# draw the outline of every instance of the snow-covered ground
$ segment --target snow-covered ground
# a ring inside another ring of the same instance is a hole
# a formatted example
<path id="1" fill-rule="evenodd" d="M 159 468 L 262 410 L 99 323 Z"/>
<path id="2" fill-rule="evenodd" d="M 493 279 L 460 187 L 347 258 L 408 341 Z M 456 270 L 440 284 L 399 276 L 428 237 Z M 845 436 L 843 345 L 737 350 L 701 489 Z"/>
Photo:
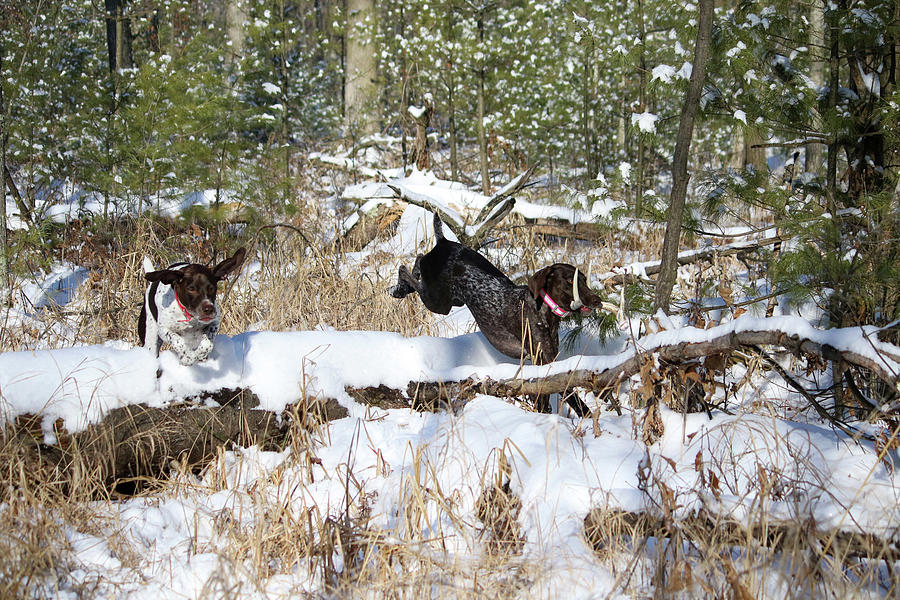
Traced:
<path id="1" fill-rule="evenodd" d="M 404 388 L 409 381 L 459 379 L 470 376 L 512 377 L 520 367 L 495 352 L 478 332 L 449 339 L 423 337 L 407 339 L 393 333 L 314 331 L 308 332 L 255 332 L 219 337 L 210 361 L 186 368 L 164 350 L 158 363 L 146 350 L 121 344 L 0 354 L 0 404 L 4 420 L 25 412 L 45 415 L 45 442 L 54 443 L 51 424 L 60 417 L 72 433 L 116 406 L 141 402 L 156 406 L 202 390 L 246 386 L 258 394 L 264 409 L 278 410 L 306 393 L 336 397 L 350 409 L 350 416 L 328 424 L 310 471 L 291 459 L 291 451 L 263 452 L 253 447 L 230 452 L 216 479 L 229 482 L 217 489 L 211 475 L 199 478 L 188 493 L 174 497 L 135 498 L 114 504 L 97 504 L 98 513 L 121 524 L 126 541 L 142 558 L 138 567 L 121 565 L 102 532 L 69 532 L 77 566 L 59 585 L 61 597 L 75 597 L 74 589 L 84 578 L 108 583 L 109 591 L 135 598 L 203 597 L 215 577 L 240 585 L 240 574 L 219 554 L 216 521 L 226 515 L 252 524 L 260 517 L 255 494 L 275 495 L 266 500 L 301 515 L 311 508 L 336 518 L 346 509 L 349 469 L 354 498 L 370 498 L 371 525 L 398 539 L 408 534 L 398 516 L 409 499 L 403 495 L 410 478 L 453 497 L 453 514 L 439 501 L 430 502 L 416 539 L 439 539 L 447 556 L 471 556 L 482 546 L 474 507 L 485 483 L 495 477 L 499 453 L 506 456 L 510 489 L 523 502 L 519 520 L 525 540 L 523 558 L 564 567 L 546 570 L 532 596 L 587 598 L 613 589 L 614 573 L 598 561 L 583 533 L 583 520 L 591 508 L 604 507 L 639 511 L 652 506 L 655 494 L 644 492 L 639 473 L 649 466 L 674 492 L 683 516 L 703 506 L 740 519 L 758 514 L 759 465 L 778 473 L 792 489 L 780 499 L 767 499 L 764 511 L 774 519 L 812 519 L 820 527 L 865 531 L 891 537 L 900 527 L 898 480 L 892 469 L 868 443 L 856 442 L 824 425 L 744 412 L 682 415 L 663 409 L 664 437 L 646 447 L 636 431 L 640 413 L 601 411 L 595 424 L 556 415 L 537 414 L 505 400 L 480 395 L 459 413 L 420 414 L 403 409 L 379 410 L 353 403 L 343 386 L 385 385 Z M 293 590 L 322 591 L 319 571 L 302 564 L 262 583 L 263 589 L 241 588 L 242 597 L 287 597 Z M 549 367 L 524 367 L 522 374 L 598 365 L 617 356 L 574 356 Z M 702 493 L 697 455 L 720 470 L 721 490 L 717 497 Z M 761 383 L 760 396 L 770 401 L 779 388 Z M 277 472 L 279 486 L 263 486 Z"/>
<path id="2" fill-rule="evenodd" d="M 41 415 L 45 443 L 55 443 L 53 423 L 60 418 L 69 432 L 80 431 L 116 407 L 140 403 L 159 407 L 204 391 L 243 387 L 257 393 L 263 409 L 278 411 L 307 394 L 334 398 L 348 408 L 349 416 L 324 425 L 310 452 L 316 459 L 302 463 L 292 451 L 268 452 L 255 447 L 231 450 L 197 477 L 187 475 L 180 492 L 95 504 L 96 528 L 67 530 L 71 554 L 66 572 L 43 584 L 47 594 L 75 599 L 88 582 L 99 596 L 159 599 L 223 597 L 275 598 L 324 593 L 327 582 L 311 557 L 289 565 L 272 565 L 270 577 L 248 579 L 242 566 L 224 552 L 223 520 L 248 530 L 265 526 L 271 506 L 299 516 L 311 510 L 338 520 L 352 508 L 368 511 L 368 526 L 384 534 L 384 546 L 412 539 L 447 562 L 477 559 L 485 543 L 475 507 L 487 481 L 503 479 L 522 504 L 517 518 L 524 540 L 520 560 L 536 566 L 525 598 L 596 598 L 621 593 L 622 581 L 609 563 L 599 560 L 584 534 L 584 518 L 593 507 L 642 511 L 659 503 L 660 487 L 648 486 L 648 472 L 674 493 L 678 519 L 702 508 L 741 520 L 765 515 L 780 520 L 812 520 L 818 527 L 868 532 L 892 539 L 900 530 L 900 483 L 894 470 L 896 450 L 881 454 L 872 446 L 793 412 L 789 393 L 777 377 L 733 368 L 729 382 L 752 376 L 756 384 L 742 387 L 723 410 L 685 415 L 662 408 L 663 437 L 647 447 L 640 432 L 643 411 L 626 407 L 620 416 L 603 404 L 593 420 L 534 413 L 526 405 L 479 395 L 456 414 L 367 407 L 354 402 L 344 388 L 386 385 L 404 390 L 410 381 L 452 381 L 471 377 L 495 379 L 614 367 L 635 351 L 626 334 L 602 344 L 585 333 L 551 366 L 523 366 L 495 351 L 473 327 L 464 308 L 446 320 L 443 337 L 404 337 L 396 333 L 368 331 L 254 331 L 218 336 L 210 360 L 186 368 L 167 350 L 159 358 L 117 339 L 101 345 L 0 353 L 0 417 L 5 423 L 25 413 Z M 668 323 L 669 328 L 638 340 L 644 346 L 708 340 L 727 331 L 773 329 L 868 356 L 896 370 L 863 330 L 820 331 L 798 315 L 764 319 L 749 314 L 704 331 Z M 65 305 L 86 276 L 76 265 L 58 267 L 44 284 L 27 288 L 31 307 L 18 307 L 20 319 L 51 301 Z M 420 209 L 410 209 L 401 221 L 392 246 L 380 247 L 405 261 L 430 234 Z M 420 174 L 408 187 L 432 187 L 450 210 L 469 193 L 425 182 Z M 792 584 L 789 568 L 765 584 L 769 597 L 784 597 Z M 760 468 L 780 480 L 784 493 L 761 495 Z M 418 520 L 407 519 L 412 485 L 426 493 Z M 375 185 L 350 191 L 369 198 L 382 194 Z M 717 475 L 715 494 L 708 486 L 709 468 Z M 568 210 L 574 221 L 590 217 Z M 334 555 L 337 572 L 344 556 Z"/>

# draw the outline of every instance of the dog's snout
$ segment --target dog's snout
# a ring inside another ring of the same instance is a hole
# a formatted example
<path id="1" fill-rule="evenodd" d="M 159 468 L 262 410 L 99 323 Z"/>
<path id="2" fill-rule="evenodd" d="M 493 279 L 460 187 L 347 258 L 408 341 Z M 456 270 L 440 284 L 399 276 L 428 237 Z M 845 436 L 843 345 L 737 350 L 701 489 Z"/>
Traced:
<path id="1" fill-rule="evenodd" d="M 216 310 L 215 306 L 212 302 L 208 300 L 204 300 L 201 304 L 200 309 L 202 316 L 210 316 L 215 314 Z"/>

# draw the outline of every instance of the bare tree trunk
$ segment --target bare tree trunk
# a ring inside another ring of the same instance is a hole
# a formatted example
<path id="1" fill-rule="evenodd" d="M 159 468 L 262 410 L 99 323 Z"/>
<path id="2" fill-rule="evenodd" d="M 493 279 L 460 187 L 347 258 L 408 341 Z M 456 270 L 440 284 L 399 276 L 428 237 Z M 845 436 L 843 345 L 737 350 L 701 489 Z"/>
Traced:
<path id="1" fill-rule="evenodd" d="M 408 159 L 406 124 L 408 118 L 409 98 L 408 88 L 409 76 L 409 70 L 406 46 L 404 45 L 401 50 L 400 62 L 401 80 L 401 105 L 400 109 L 399 122 L 401 137 L 401 164 L 405 166 L 409 164 Z M 400 2 L 400 38 L 404 40 L 406 35 L 405 26 L 404 5 Z"/>
<path id="2" fill-rule="evenodd" d="M 151 53 L 160 53 L 159 26 L 159 8 L 154 8 L 150 20 L 148 35 L 148 46 Z"/>
<path id="3" fill-rule="evenodd" d="M 620 113 L 618 121 L 616 142 L 618 152 L 623 156 L 627 155 L 626 142 L 626 134 L 628 123 L 628 109 L 627 96 L 623 93 L 621 103 L 619 107 Z M 623 73 L 620 79 L 620 84 L 622 90 L 626 89 L 627 85 L 626 77 Z"/>
<path id="4" fill-rule="evenodd" d="M 290 85 L 290 74 L 288 70 L 288 65 L 290 61 L 290 45 L 287 39 L 288 35 L 286 27 L 282 27 L 282 34 L 285 38 L 281 40 L 280 49 L 281 56 L 279 61 L 281 102 L 283 106 L 280 133 L 281 143 L 283 150 L 283 173 L 282 200 L 285 206 L 289 203 L 291 185 L 287 185 L 291 177 L 291 165 L 293 152 L 290 140 L 290 128 L 291 104 L 289 103 L 288 92 Z M 287 23 L 287 18 L 284 0 L 281 1 L 280 6 L 281 13 L 280 18 L 282 23 Z"/>
<path id="5" fill-rule="evenodd" d="M 484 125 L 485 111 L 484 96 L 485 69 L 483 63 L 479 66 L 478 73 L 477 98 L 477 128 L 478 136 L 480 165 L 482 184 L 482 193 L 489 196 L 491 188 L 488 165 L 487 146 L 486 133 Z M 483 8 L 478 12 L 477 25 L 479 40 L 479 45 L 483 55 L 485 51 L 484 44 L 484 10 Z"/>
<path id="6" fill-rule="evenodd" d="M 695 118 L 699 110 L 699 103 L 706 74 L 706 67 L 711 41 L 711 29 L 714 6 L 713 0 L 700 0 L 698 29 L 692 70 L 687 94 L 683 106 L 673 160 L 673 186 L 661 259 L 661 270 L 656 286 L 654 307 L 668 312 L 669 303 L 677 272 L 677 257 L 689 176 L 687 165 Z"/>
<path id="7" fill-rule="evenodd" d="M 445 80 L 445 84 L 447 88 L 447 106 L 450 152 L 451 181 L 457 181 L 459 176 L 457 131 L 455 111 L 455 93 L 456 79 L 453 72 L 455 60 L 455 56 L 451 54 L 448 61 L 447 75 Z M 451 43 L 447 46 L 452 48 L 452 42 L 456 42 L 453 36 L 453 29 L 456 17 L 456 11 L 452 10 L 448 12 L 447 21 L 447 36 Z"/>
<path id="8" fill-rule="evenodd" d="M 346 0 L 345 53 L 345 125 L 350 134 L 362 136 L 370 135 L 378 131 L 377 99 L 378 89 L 376 81 L 377 73 L 377 55 L 374 36 L 375 0 Z"/>
<path id="9" fill-rule="evenodd" d="M 743 164 L 744 168 L 752 166 L 757 172 L 767 170 L 767 166 L 765 154 L 765 150 L 761 145 L 763 139 L 758 130 L 752 127 L 744 131 L 744 151 Z"/>
<path id="10" fill-rule="evenodd" d="M 835 10 L 829 11 L 828 36 L 830 46 L 829 67 L 829 94 L 826 111 L 832 111 L 837 105 L 837 100 L 839 81 L 840 58 L 839 51 L 839 31 L 840 25 L 837 21 L 838 17 Z M 836 213 L 835 197 L 837 189 L 837 160 L 840 147 L 835 138 L 827 147 L 827 159 L 826 194 L 828 205 L 828 211 L 832 214 Z"/>
<path id="11" fill-rule="evenodd" d="M 585 178 L 587 182 L 598 175 L 592 166 L 591 129 L 590 117 L 591 81 L 591 61 L 592 55 L 591 44 L 587 43 L 584 48 L 583 65 L 584 70 L 582 82 L 582 129 L 585 172 Z"/>
<path id="12" fill-rule="evenodd" d="M 226 34 L 231 47 L 230 52 L 226 56 L 226 61 L 231 65 L 239 61 L 243 55 L 245 38 L 244 21 L 244 12 L 241 6 L 241 0 L 227 0 L 225 20 L 226 22 Z"/>
<path id="13" fill-rule="evenodd" d="M 129 18 L 125 16 L 124 11 L 126 0 L 105 0 L 107 42 L 109 57 L 109 71 L 113 73 L 133 67 L 132 48 L 132 37 Z"/>
<path id="14" fill-rule="evenodd" d="M 638 35 L 640 43 L 639 94 L 639 109 L 641 113 L 647 112 L 646 76 L 647 68 L 644 15 L 644 10 L 643 0 L 638 0 Z M 645 143 L 642 136 L 638 136 L 638 152 L 633 187 L 635 195 L 635 212 L 639 217 L 642 212 L 643 208 L 645 161 Z"/>
<path id="15" fill-rule="evenodd" d="M 6 305 L 10 297 L 10 288 L 9 249 L 7 235 L 6 194 L 6 161 L 8 134 L 7 125 L 7 108 L 2 86 L 0 86 L 0 305 Z M 0 44 L 0 72 L 3 71 L 5 49 Z"/>
<path id="16" fill-rule="evenodd" d="M 812 48 L 825 48 L 824 11 L 824 2 L 811 2 L 810 13 L 810 40 Z M 807 144 L 805 151 L 805 171 L 813 173 L 820 173 L 824 164 L 823 147 L 821 143 Z M 810 78 L 817 86 L 822 87 L 825 83 L 825 60 L 814 54 L 810 66 Z"/>
<path id="17" fill-rule="evenodd" d="M 733 129 L 731 148 L 727 162 L 725 166 L 735 170 L 740 170 L 744 167 L 745 161 L 745 146 L 744 139 L 745 139 L 743 126 L 739 124 L 734 124 Z"/>
<path id="18" fill-rule="evenodd" d="M 455 113 L 454 90 L 452 83 L 448 88 L 447 108 L 448 112 L 448 123 L 449 133 L 450 153 L 451 181 L 458 181 L 459 173 L 458 146 L 457 130 Z"/>
<path id="19" fill-rule="evenodd" d="M 434 108 L 432 99 L 429 94 L 426 94 L 421 112 L 417 112 L 413 117 L 416 128 L 416 137 L 414 143 L 414 147 L 409 160 L 416 163 L 416 168 L 420 171 L 427 171 L 430 167 L 430 153 L 428 148 L 427 129 L 431 120 Z"/>

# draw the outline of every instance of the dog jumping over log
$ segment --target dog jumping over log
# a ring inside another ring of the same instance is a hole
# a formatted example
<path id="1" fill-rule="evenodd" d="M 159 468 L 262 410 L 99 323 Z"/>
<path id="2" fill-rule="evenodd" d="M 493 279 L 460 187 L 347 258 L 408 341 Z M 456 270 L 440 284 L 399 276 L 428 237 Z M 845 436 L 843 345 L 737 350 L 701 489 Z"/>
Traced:
<path id="1" fill-rule="evenodd" d="M 416 291 L 426 308 L 435 313 L 447 315 L 453 306 L 467 306 L 485 337 L 498 351 L 512 358 L 528 357 L 535 365 L 546 364 L 556 359 L 559 349 L 559 327 L 561 319 L 576 311 L 589 312 L 601 306 L 602 300 L 589 286 L 587 277 L 570 264 L 557 263 L 541 269 L 531 276 L 526 285 L 516 285 L 494 265 L 479 253 L 444 237 L 440 218 L 434 214 L 435 247 L 426 254 L 417 256 L 411 273 L 404 264 L 399 267 L 397 284 L 389 291 L 394 298 L 403 298 Z M 577 398 L 566 400 L 581 417 L 587 412 L 587 407 Z M 546 398 L 538 398 L 537 409 L 547 413 L 550 408 Z"/>

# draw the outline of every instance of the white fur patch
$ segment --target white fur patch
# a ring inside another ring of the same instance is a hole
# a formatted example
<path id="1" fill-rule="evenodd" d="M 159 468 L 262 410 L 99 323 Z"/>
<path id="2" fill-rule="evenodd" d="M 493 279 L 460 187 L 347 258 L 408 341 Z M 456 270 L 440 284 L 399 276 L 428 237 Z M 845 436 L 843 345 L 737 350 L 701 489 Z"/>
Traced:
<path id="1" fill-rule="evenodd" d="M 214 317 L 210 320 L 202 321 L 196 317 L 188 318 L 181 309 L 176 300 L 175 292 L 172 286 L 160 282 L 153 297 L 149 297 L 152 285 L 148 287 L 145 293 L 146 330 L 144 347 L 149 349 L 158 356 L 161 341 L 167 342 L 182 364 L 193 365 L 208 358 L 213 348 L 213 341 L 219 327 L 220 317 L 217 306 Z M 158 318 L 154 318 L 151 308 L 154 304 L 158 311 Z M 145 257 L 144 268 L 150 265 L 150 271 L 154 270 L 152 264 Z M 174 270 L 183 269 L 186 265 L 170 267 Z"/>

